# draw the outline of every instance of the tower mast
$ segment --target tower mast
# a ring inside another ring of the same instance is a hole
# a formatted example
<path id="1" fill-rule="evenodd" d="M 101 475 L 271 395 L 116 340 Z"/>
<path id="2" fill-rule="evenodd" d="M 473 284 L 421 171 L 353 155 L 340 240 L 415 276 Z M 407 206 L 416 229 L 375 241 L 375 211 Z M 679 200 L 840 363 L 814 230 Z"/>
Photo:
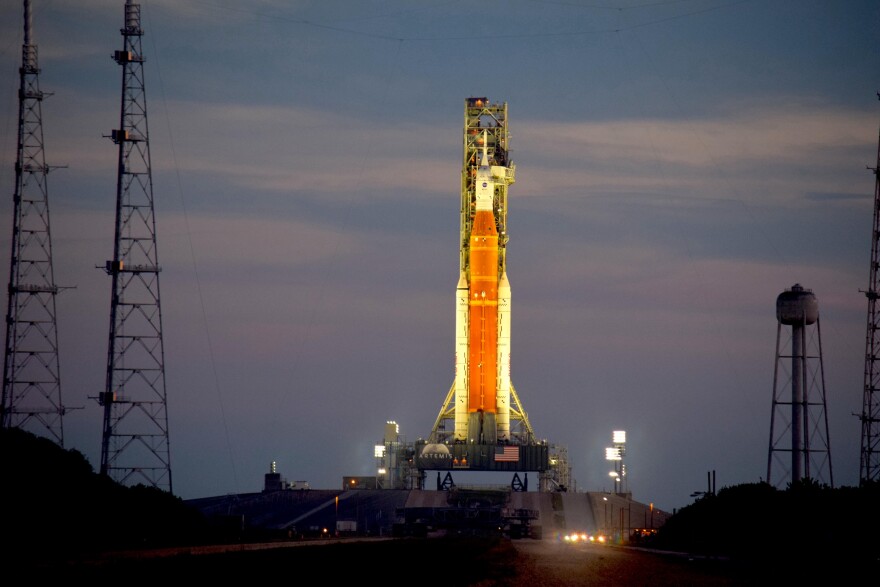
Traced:
<path id="1" fill-rule="evenodd" d="M 877 306 L 877 301 L 880 296 L 880 283 L 878 273 L 880 266 L 880 138 L 878 138 L 877 166 L 871 168 L 875 175 L 875 189 L 872 234 L 872 243 L 868 290 L 864 292 L 868 300 L 863 406 L 860 417 L 861 425 L 860 479 L 860 484 L 880 480 L 880 397 L 875 396 L 875 392 L 880 391 L 880 339 L 878 339 L 878 328 L 880 328 L 880 313 Z"/>
<path id="2" fill-rule="evenodd" d="M 125 25 L 121 30 L 125 48 L 112 56 L 123 69 L 120 127 L 112 131 L 111 138 L 118 147 L 118 165 L 114 256 L 104 267 L 112 282 L 110 326 L 105 391 L 97 398 L 104 409 L 100 473 L 122 484 L 144 484 L 172 492 L 159 279 L 147 115 L 141 42 L 140 5 L 127 0 L 125 4 Z"/>
<path id="3" fill-rule="evenodd" d="M 3 428 L 22 428 L 37 433 L 47 433 L 49 437 L 64 447 L 63 420 L 65 409 L 62 405 L 55 298 L 59 290 L 54 281 L 47 178 L 49 169 L 45 161 L 41 106 L 45 94 L 40 89 L 37 45 L 33 41 L 31 2 L 24 0 L 24 35 L 20 73 L 18 133 L 10 272 L 6 321 L 6 339 L 0 419 Z"/>

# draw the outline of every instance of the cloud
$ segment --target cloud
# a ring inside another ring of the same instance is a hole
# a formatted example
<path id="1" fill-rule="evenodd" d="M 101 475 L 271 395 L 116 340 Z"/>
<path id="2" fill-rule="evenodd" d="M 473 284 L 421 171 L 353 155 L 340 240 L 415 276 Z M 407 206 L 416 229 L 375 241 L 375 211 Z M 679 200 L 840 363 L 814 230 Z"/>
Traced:
<path id="1" fill-rule="evenodd" d="M 740 186 L 739 196 L 747 200 L 764 197 L 766 192 L 785 196 L 820 189 L 831 191 L 841 186 L 834 178 L 819 178 L 813 173 L 802 175 L 791 173 L 780 179 L 780 170 L 831 168 L 846 165 L 854 150 L 865 150 L 873 139 L 873 134 L 866 132 L 875 122 L 872 114 L 838 108 L 795 105 L 787 110 L 766 104 L 742 110 L 718 111 L 714 117 L 694 120 L 668 119 L 632 119 L 611 121 L 562 123 L 526 120 L 515 126 L 515 157 L 532 162 L 522 173 L 520 196 L 537 196 L 575 189 L 586 191 L 665 191 L 673 189 L 715 198 L 720 191 L 729 193 L 731 185 Z M 755 177 L 740 174 L 748 168 Z M 758 193 L 757 186 L 765 187 Z"/>

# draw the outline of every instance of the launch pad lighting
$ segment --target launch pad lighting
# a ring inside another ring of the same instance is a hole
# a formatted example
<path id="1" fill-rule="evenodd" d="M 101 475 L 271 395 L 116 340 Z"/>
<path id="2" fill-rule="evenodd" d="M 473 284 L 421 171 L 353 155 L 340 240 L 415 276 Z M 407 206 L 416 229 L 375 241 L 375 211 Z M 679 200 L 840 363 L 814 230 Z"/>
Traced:
<path id="1" fill-rule="evenodd" d="M 618 444 L 624 444 L 626 441 L 626 431 L 613 431 L 613 443 Z"/>
<path id="2" fill-rule="evenodd" d="M 609 447 L 605 449 L 606 455 L 606 460 L 613 461 L 617 461 L 622 460 L 621 452 L 619 447 Z"/>
<path id="3" fill-rule="evenodd" d="M 377 458 L 384 458 L 385 454 L 385 446 L 383 445 L 375 445 L 374 448 L 374 457 Z"/>

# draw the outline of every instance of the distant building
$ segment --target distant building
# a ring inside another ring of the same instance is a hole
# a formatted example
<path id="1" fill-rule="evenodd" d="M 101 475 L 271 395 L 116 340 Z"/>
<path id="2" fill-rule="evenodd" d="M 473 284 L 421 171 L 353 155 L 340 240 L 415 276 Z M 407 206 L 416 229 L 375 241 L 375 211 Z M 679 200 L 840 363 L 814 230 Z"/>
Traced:
<path id="1" fill-rule="evenodd" d="M 274 460 L 270 465 L 270 472 L 264 475 L 264 492 L 271 492 L 280 491 L 285 488 L 285 481 L 281 475 L 281 474 L 276 471 L 276 464 Z"/>
<path id="2" fill-rule="evenodd" d="M 300 480 L 289 482 L 276 471 L 276 463 L 273 461 L 270 465 L 270 472 L 264 475 L 264 487 L 263 492 L 266 493 L 287 490 L 306 490 L 310 489 L 309 481 Z"/>

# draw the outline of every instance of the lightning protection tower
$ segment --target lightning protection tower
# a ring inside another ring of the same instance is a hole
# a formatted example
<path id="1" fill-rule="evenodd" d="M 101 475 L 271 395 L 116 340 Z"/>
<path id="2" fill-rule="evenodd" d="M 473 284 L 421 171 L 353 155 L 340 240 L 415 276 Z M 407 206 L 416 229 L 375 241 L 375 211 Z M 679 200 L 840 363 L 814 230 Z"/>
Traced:
<path id="1" fill-rule="evenodd" d="M 868 300 L 863 406 L 860 418 L 861 426 L 860 484 L 880 481 L 880 396 L 875 395 L 880 389 L 880 339 L 878 339 L 878 328 L 880 328 L 880 313 L 877 306 L 877 301 L 880 296 L 880 281 L 878 281 L 878 268 L 880 268 L 880 139 L 878 139 L 877 163 L 873 170 L 875 177 L 875 188 L 871 254 L 868 290 L 864 292 Z"/>
<path id="2" fill-rule="evenodd" d="M 6 321 L 6 339 L 1 412 L 3 428 L 21 428 L 38 434 L 45 433 L 63 447 L 63 417 L 65 410 L 62 404 L 55 300 L 58 289 L 54 282 L 47 179 L 49 168 L 45 163 L 41 105 L 45 95 L 40 89 L 37 45 L 33 41 L 31 4 L 24 0 L 24 34 L 20 75 L 17 158 L 15 165 L 15 182 L 10 272 Z"/>
<path id="3" fill-rule="evenodd" d="M 833 480 L 822 355 L 818 302 L 814 294 L 798 283 L 777 296 L 776 311 L 778 321 L 767 475 L 767 482 L 781 488 L 799 481 L 808 479 L 833 486 Z M 782 339 L 783 326 L 790 326 L 790 338 Z M 780 468 L 773 477 L 775 462 Z M 786 397 L 786 390 L 791 393 Z M 787 454 L 788 460 L 782 457 Z"/>
<path id="4" fill-rule="evenodd" d="M 120 128 L 112 131 L 111 137 L 118 146 L 118 173 L 114 252 L 112 260 L 106 262 L 105 269 L 112 279 L 111 313 L 105 390 L 97 399 L 103 407 L 103 428 L 100 472 L 122 484 L 144 484 L 172 492 L 172 487 L 159 281 L 147 114 L 141 44 L 140 5 L 127 0 L 123 27 L 124 49 L 112 55 L 123 71 Z"/>

